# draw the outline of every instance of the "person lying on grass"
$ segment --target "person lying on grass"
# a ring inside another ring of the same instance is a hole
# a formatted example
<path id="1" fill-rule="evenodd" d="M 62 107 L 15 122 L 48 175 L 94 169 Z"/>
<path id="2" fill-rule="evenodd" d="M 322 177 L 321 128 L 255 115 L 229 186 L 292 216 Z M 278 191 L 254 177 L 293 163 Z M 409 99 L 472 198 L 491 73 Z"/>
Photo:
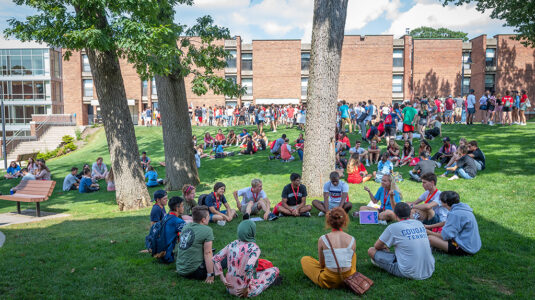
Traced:
<path id="1" fill-rule="evenodd" d="M 251 186 L 233 192 L 234 199 L 236 200 L 238 210 L 243 214 L 243 219 L 246 220 L 250 218 L 250 215 L 254 215 L 258 214 L 261 210 L 265 212 L 263 216 L 264 220 L 273 220 L 277 218 L 275 215 L 270 212 L 270 202 L 266 194 L 261 187 L 263 187 L 261 179 L 253 179 L 251 182 Z M 243 197 L 240 203 L 239 197 Z"/>
<path id="2" fill-rule="evenodd" d="M 158 222 L 163 219 L 166 214 L 165 205 L 167 205 L 168 199 L 167 192 L 163 190 L 159 190 L 155 191 L 153 196 L 153 200 L 155 203 L 152 208 L 151 211 L 150 215 L 151 227 L 154 223 Z"/>
<path id="3" fill-rule="evenodd" d="M 82 193 L 89 193 L 93 192 L 98 191 L 100 187 L 98 183 L 93 183 L 93 181 L 91 175 L 91 170 L 89 169 L 84 169 L 84 175 L 80 181 L 79 188 L 79 192 Z"/>
<path id="4" fill-rule="evenodd" d="M 345 211 L 340 207 L 336 207 L 327 213 L 325 222 L 327 228 L 331 228 L 331 232 L 318 238 L 318 261 L 310 256 L 305 256 L 301 258 L 301 264 L 304 274 L 315 284 L 322 288 L 332 289 L 345 287 L 344 280 L 356 272 L 356 256 L 355 252 L 356 246 L 354 237 L 344 232 L 343 229 L 349 225 L 349 218 Z M 336 255 L 336 259 L 341 270 L 341 276 L 338 272 L 338 267 L 332 252 L 331 248 L 334 248 Z"/>
<path id="5" fill-rule="evenodd" d="M 365 185 L 364 189 L 369 195 L 371 202 L 374 204 L 380 203 L 379 209 L 369 206 L 361 206 L 359 210 L 362 211 L 379 211 L 379 220 L 390 221 L 396 220 L 396 216 L 394 210 L 397 204 L 401 202 L 400 194 L 397 190 L 396 184 L 394 178 L 389 174 L 387 174 L 382 177 L 381 183 L 381 187 L 377 191 L 375 195 L 372 194 L 369 188 Z M 353 216 L 358 218 L 358 212 L 355 212 Z"/>
<path id="6" fill-rule="evenodd" d="M 435 261 L 432 254 L 427 234 L 423 224 L 419 221 L 410 219 L 411 207 L 406 203 L 399 203 L 394 209 L 397 222 L 389 225 L 384 231 L 374 245 L 374 246 L 368 249 L 368 254 L 373 264 L 395 276 L 400 277 L 419 280 L 423 280 L 431 277 L 435 269 Z M 395 248 L 394 254 L 389 250 L 393 247 Z"/>
<path id="7" fill-rule="evenodd" d="M 203 203 L 208 207 L 210 215 L 210 221 L 213 222 L 222 221 L 229 222 L 236 217 L 236 211 L 230 208 L 224 195 L 226 188 L 225 184 L 221 182 L 216 182 L 213 189 L 213 192 L 207 195 Z M 226 210 L 220 210 L 223 205 L 225 206 Z"/>
<path id="8" fill-rule="evenodd" d="M 433 225 L 445 221 L 448 213 L 447 209 L 442 204 L 440 200 L 440 195 L 441 193 L 436 186 L 437 182 L 437 176 L 433 173 L 426 173 L 421 176 L 422 185 L 425 191 L 416 201 L 407 203 L 412 207 L 411 216 L 413 219 L 420 220 L 425 225 Z"/>
<path id="9" fill-rule="evenodd" d="M 250 220 L 244 220 L 239 224 L 237 229 L 238 239 L 230 243 L 213 257 L 215 275 L 219 277 L 226 287 L 229 294 L 241 297 L 251 297 L 258 296 L 270 286 L 280 284 L 282 281 L 277 267 L 270 267 L 261 271 L 257 271 L 257 266 L 261 252 L 255 240 L 256 232 L 256 223 Z M 223 262 L 227 261 L 228 270 L 226 276 L 223 271 Z"/>
<path id="10" fill-rule="evenodd" d="M 80 180 L 76 177 L 78 171 L 78 167 L 72 167 L 71 169 L 71 173 L 66 176 L 63 183 L 63 191 L 79 190 L 78 189 L 79 184 Z"/>
<path id="11" fill-rule="evenodd" d="M 347 213 L 352 209 L 352 205 L 349 201 L 348 193 L 349 189 L 348 184 L 340 179 L 340 174 L 335 171 L 330 173 L 330 181 L 325 183 L 323 187 L 323 194 L 324 202 L 317 200 L 312 201 L 312 205 L 320 211 L 319 216 L 323 216 L 329 211 L 336 207 L 340 207 L 344 209 Z"/>
<path id="12" fill-rule="evenodd" d="M 275 215 L 282 216 L 293 216 L 310 217 L 310 212 L 312 208 L 310 205 L 306 205 L 307 190 L 305 185 L 301 184 L 301 175 L 293 172 L 290 176 L 291 183 L 285 186 L 283 189 L 281 197 L 282 197 L 282 201 L 280 202 L 274 207 L 273 212 Z"/>
<path id="13" fill-rule="evenodd" d="M 427 229 L 428 238 L 431 246 L 441 250 L 449 254 L 462 256 L 465 255 L 472 255 L 478 252 L 482 245 L 479 233 L 477 221 L 470 206 L 461 202 L 458 193 L 451 191 L 445 191 L 441 193 L 440 200 L 442 204 L 449 212 L 445 223 L 441 233 L 433 232 Z"/>
<path id="14" fill-rule="evenodd" d="M 468 155 L 468 147 L 464 146 L 459 148 L 460 154 L 461 156 L 455 165 L 447 169 L 445 173 L 440 176 L 445 177 L 451 173 L 455 174 L 448 180 L 455 180 L 460 178 L 467 179 L 472 179 L 476 177 L 477 171 L 477 167 L 474 159 Z"/>

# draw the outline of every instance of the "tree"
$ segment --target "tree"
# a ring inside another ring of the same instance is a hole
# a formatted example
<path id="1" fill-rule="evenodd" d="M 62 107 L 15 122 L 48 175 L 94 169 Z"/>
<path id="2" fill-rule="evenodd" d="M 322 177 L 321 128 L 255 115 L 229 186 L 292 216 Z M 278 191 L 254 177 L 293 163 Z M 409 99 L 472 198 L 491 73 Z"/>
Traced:
<path id="1" fill-rule="evenodd" d="M 505 21 L 504 26 L 514 27 L 514 30 L 518 35 L 512 38 L 520 41 L 527 47 L 535 47 L 535 3 L 531 1 L 505 0 L 441 0 L 444 6 L 453 3 L 458 6 L 465 4 L 475 3 L 477 11 L 484 12 L 491 9 L 491 18 Z"/>
<path id="2" fill-rule="evenodd" d="M 303 169 L 303 181 L 307 186 L 308 194 L 312 196 L 319 196 L 323 194 L 323 184 L 329 180 L 329 173 L 334 170 L 335 160 L 335 132 L 339 74 L 348 0 L 315 0 L 314 7 L 309 82 L 307 96 L 306 139 L 307 143 L 304 150 Z"/>
<path id="3" fill-rule="evenodd" d="M 108 15 L 117 5 L 124 4 L 129 0 L 108 1 L 102 0 L 98 1 L 36 0 L 15 0 L 16 5 L 28 5 L 37 10 L 38 14 L 26 17 L 26 21 L 19 21 L 13 18 L 8 21 L 11 27 L 5 31 L 6 35 L 16 37 L 23 41 L 34 40 L 47 43 L 52 46 L 68 49 L 65 54 L 65 59 L 69 58 L 73 50 L 78 51 L 84 49 L 87 53 L 100 106 L 116 185 L 116 199 L 120 210 L 129 210 L 142 208 L 150 205 L 150 197 L 147 190 L 139 161 L 137 143 L 133 124 L 128 106 L 118 58 L 121 52 L 116 45 L 116 36 L 120 35 L 108 22 Z"/>
<path id="4" fill-rule="evenodd" d="M 215 45 L 213 42 L 231 38 L 228 29 L 213 25 L 213 19 L 208 16 L 197 19 L 197 24 L 189 28 L 174 23 L 174 5 L 179 4 L 191 5 L 193 1 L 183 0 L 159 0 L 155 3 L 151 1 L 139 0 L 135 6 L 130 6 L 117 23 L 123 33 L 120 39 L 120 45 L 141 76 L 147 78 L 155 76 L 159 104 L 161 109 L 166 168 L 167 190 L 180 190 L 184 184 L 198 184 L 199 180 L 194 158 L 191 126 L 188 109 L 184 79 L 189 73 L 193 75 L 192 87 L 194 94 L 201 95 L 212 89 L 215 93 L 236 97 L 244 93 L 244 89 L 235 84 L 231 79 L 226 79 L 215 75 L 214 70 L 224 68 L 229 54 L 222 45 Z"/>
<path id="5" fill-rule="evenodd" d="M 416 39 L 440 38 L 461 38 L 464 42 L 468 41 L 467 33 L 460 31 L 453 31 L 449 29 L 445 28 L 440 28 L 436 29 L 429 27 L 422 26 L 417 28 L 410 31 L 410 36 Z"/>

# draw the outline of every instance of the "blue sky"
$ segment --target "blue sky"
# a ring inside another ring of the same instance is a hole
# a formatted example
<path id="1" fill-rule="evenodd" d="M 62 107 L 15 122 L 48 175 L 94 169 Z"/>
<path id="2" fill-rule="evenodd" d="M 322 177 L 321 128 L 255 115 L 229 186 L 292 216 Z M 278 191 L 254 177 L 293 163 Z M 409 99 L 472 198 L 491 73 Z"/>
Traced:
<path id="1" fill-rule="evenodd" d="M 349 0 L 345 33 L 365 35 L 392 34 L 397 38 L 405 33 L 406 28 L 416 28 L 420 26 L 443 27 L 467 32 L 470 38 L 478 36 L 485 33 L 489 36 L 502 33 L 513 33 L 513 29 L 502 26 L 503 22 L 491 19 L 488 12 L 483 14 L 475 10 L 474 5 L 452 6 L 443 7 L 438 0 L 371 0 L 365 1 Z M 311 35 L 313 8 L 313 0 L 196 0 L 193 7 L 181 6 L 176 7 L 176 18 L 177 22 L 189 25 L 194 24 L 196 18 L 205 15 L 211 15 L 218 25 L 228 27 L 233 35 L 240 35 L 246 42 L 256 39 L 302 39 L 306 42 L 310 41 Z M 12 17 L 21 18 L 32 13 L 32 10 L 26 7 L 18 7 L 9 0 L 0 0 L 0 30 L 7 28 L 7 19 Z"/>

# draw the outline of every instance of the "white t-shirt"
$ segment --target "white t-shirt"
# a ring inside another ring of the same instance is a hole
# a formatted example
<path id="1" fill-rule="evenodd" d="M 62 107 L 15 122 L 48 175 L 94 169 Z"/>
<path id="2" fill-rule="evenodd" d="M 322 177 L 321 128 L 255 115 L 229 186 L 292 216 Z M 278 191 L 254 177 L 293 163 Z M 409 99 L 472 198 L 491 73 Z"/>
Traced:
<path id="1" fill-rule="evenodd" d="M 241 205 L 246 205 L 246 203 L 247 203 L 256 199 L 256 203 L 259 199 L 263 199 L 267 198 L 267 196 L 263 189 L 257 194 L 259 195 L 253 195 L 251 187 L 247 187 L 242 189 L 238 190 L 238 197 L 242 197 Z"/>
<path id="2" fill-rule="evenodd" d="M 382 108 L 382 114 L 385 115 L 389 114 L 390 112 L 390 111 L 389 107 L 386 106 Z"/>
<path id="3" fill-rule="evenodd" d="M 422 280 L 431 277 L 435 268 L 435 261 L 432 254 L 426 230 L 422 223 L 416 220 L 406 220 L 394 223 L 388 226 L 379 238 L 388 248 L 395 247 L 395 254 L 400 271 L 408 278 Z"/>
<path id="4" fill-rule="evenodd" d="M 448 210 L 444 207 L 442 206 L 442 202 L 440 201 L 440 197 L 441 191 L 438 190 L 430 201 L 435 202 L 439 205 L 433 207 L 435 214 L 439 217 L 440 221 L 441 222 L 446 221 Z M 429 191 L 426 191 L 417 199 L 423 201 L 422 203 L 424 203 L 427 198 L 429 194 Z"/>
<path id="5" fill-rule="evenodd" d="M 324 189 L 323 187 L 324 192 L 328 192 L 329 194 L 329 204 L 335 204 L 335 203 L 339 204 L 342 199 L 341 198 L 343 192 L 348 193 L 349 187 L 347 183 L 341 180 L 340 180 L 337 186 L 333 185 L 330 180 L 324 184 Z M 344 202 L 347 199 L 343 199 Z"/>
<path id="6" fill-rule="evenodd" d="M 356 147 L 353 147 L 349 149 L 349 153 L 351 154 L 354 153 L 358 153 L 359 155 L 363 154 L 366 150 L 364 148 L 360 147 L 357 150 Z"/>

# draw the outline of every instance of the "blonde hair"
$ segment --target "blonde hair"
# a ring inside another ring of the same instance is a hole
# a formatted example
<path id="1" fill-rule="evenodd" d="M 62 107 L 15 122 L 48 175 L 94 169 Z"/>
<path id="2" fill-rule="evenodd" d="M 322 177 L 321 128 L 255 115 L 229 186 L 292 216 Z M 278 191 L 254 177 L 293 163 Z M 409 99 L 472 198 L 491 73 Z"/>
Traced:
<path id="1" fill-rule="evenodd" d="M 384 177 L 388 177 L 391 182 L 391 189 L 399 193 L 400 199 L 403 199 L 403 196 L 400 189 L 399 188 L 393 175 L 391 174 L 386 174 L 382 176 Z"/>
<path id="2" fill-rule="evenodd" d="M 352 172 L 357 169 L 360 164 L 360 162 L 358 153 L 353 153 L 351 156 L 347 166 L 347 169 L 348 173 Z"/>

